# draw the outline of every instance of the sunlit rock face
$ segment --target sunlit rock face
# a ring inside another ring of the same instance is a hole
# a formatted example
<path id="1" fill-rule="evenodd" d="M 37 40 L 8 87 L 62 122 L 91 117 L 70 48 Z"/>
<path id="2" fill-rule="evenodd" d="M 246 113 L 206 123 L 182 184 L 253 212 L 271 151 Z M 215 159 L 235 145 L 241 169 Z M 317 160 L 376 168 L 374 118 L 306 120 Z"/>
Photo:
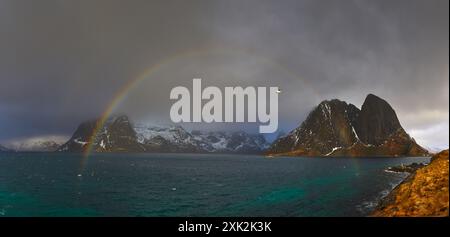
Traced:
<path id="1" fill-rule="evenodd" d="M 449 154 L 447 149 L 432 157 L 430 164 L 415 171 L 404 181 L 393 190 L 388 196 L 384 198 L 376 209 L 372 215 L 377 216 L 448 216 L 449 214 Z"/>
<path id="2" fill-rule="evenodd" d="M 344 101 L 336 100 L 324 101 L 314 108 L 305 121 L 296 129 L 292 131 L 287 135 L 276 140 L 269 149 L 268 154 L 273 155 L 316 156 L 427 156 L 428 152 L 417 144 L 402 128 L 394 110 L 386 101 L 370 93 L 366 98 L 361 110 L 352 104 L 348 104 Z"/>

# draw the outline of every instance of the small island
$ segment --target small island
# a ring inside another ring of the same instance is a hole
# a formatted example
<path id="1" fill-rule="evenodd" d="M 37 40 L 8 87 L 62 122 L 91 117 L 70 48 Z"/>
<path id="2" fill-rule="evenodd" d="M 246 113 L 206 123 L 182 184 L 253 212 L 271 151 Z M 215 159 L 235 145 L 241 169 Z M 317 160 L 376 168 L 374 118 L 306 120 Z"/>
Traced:
<path id="1" fill-rule="evenodd" d="M 398 166 L 390 167 L 389 166 L 386 170 L 387 172 L 404 173 L 412 173 L 421 168 L 426 166 L 425 164 L 421 163 L 415 163 L 414 161 L 414 163 L 407 165 L 402 164 Z"/>

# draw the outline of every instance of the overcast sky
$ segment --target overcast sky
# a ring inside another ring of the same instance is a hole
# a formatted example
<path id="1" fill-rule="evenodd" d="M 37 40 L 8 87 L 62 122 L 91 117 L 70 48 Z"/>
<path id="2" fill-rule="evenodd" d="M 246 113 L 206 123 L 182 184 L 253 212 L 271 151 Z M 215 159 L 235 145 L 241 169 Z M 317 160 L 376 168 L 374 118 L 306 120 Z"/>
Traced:
<path id="1" fill-rule="evenodd" d="M 224 86 L 280 86 L 283 91 L 280 95 L 280 129 L 288 132 L 304 120 L 310 110 L 322 100 L 336 98 L 352 103 L 360 107 L 368 93 L 373 93 L 387 100 L 396 111 L 403 127 L 421 144 L 427 147 L 449 147 L 449 1 L 445 0 L 354 0 L 232 1 L 138 1 L 90 0 L 64 1 L 0 0 L 0 142 L 43 136 L 70 136 L 81 121 L 99 116 L 120 88 L 153 66 L 158 65 L 138 86 L 130 91 L 114 112 L 128 114 L 135 121 L 151 123 L 168 123 L 170 106 L 169 93 L 171 88 L 180 85 L 190 86 L 194 77 L 201 77 L 205 85 Z M 236 129 L 223 124 L 201 126 L 206 129 Z M 245 130 L 256 131 L 254 126 L 247 126 Z M 190 130 L 198 127 L 185 124 Z"/>

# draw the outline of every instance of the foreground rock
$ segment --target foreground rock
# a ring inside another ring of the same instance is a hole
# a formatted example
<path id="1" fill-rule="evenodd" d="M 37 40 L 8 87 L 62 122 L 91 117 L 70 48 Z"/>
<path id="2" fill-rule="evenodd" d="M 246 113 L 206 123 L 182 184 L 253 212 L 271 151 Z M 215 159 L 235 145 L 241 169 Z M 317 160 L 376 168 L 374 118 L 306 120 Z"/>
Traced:
<path id="1" fill-rule="evenodd" d="M 407 134 L 400 124 L 395 112 L 389 104 L 384 100 L 370 93 L 366 98 L 360 110 L 356 106 L 336 99 L 322 102 L 310 113 L 305 121 L 296 129 L 292 131 L 287 135 L 276 140 L 269 149 L 268 155 L 307 156 L 331 156 L 370 157 L 383 156 L 393 157 L 398 156 L 429 156 L 428 151 L 417 144 L 414 139 Z"/>
<path id="2" fill-rule="evenodd" d="M 373 216 L 386 216 L 390 217 L 401 216 L 449 216 L 449 156 L 448 149 L 439 153 L 433 157 L 429 165 L 419 169 L 413 173 L 403 182 L 398 186 L 381 202 L 379 206 L 373 214 Z"/>

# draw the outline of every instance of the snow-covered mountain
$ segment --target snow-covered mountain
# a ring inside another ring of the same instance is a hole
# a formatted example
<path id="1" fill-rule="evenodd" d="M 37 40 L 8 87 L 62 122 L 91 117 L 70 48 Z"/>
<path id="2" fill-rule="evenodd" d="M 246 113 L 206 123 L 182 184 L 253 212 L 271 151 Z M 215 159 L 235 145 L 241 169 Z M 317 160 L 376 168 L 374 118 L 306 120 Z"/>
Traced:
<path id="1" fill-rule="evenodd" d="M 0 146 L 0 152 L 7 152 L 11 151 L 11 150 L 1 145 Z"/>
<path id="2" fill-rule="evenodd" d="M 197 140 L 204 144 L 204 149 L 210 152 L 227 153 L 259 153 L 267 149 L 270 145 L 262 135 L 258 134 L 249 134 L 245 132 L 240 131 L 236 132 L 209 132 L 193 131 L 192 134 L 195 140 Z"/>
<path id="3" fill-rule="evenodd" d="M 55 151 L 64 143 L 64 139 L 67 139 L 63 137 L 50 136 L 52 137 L 40 137 L 32 138 L 10 142 L 8 145 L 8 147 L 16 151 L 37 152 L 51 152 Z"/>
<path id="4" fill-rule="evenodd" d="M 208 132 L 197 131 L 189 132 L 182 127 L 178 126 L 163 127 L 143 125 L 141 124 L 134 127 L 138 138 L 138 142 L 144 145 L 149 151 L 154 150 L 173 152 L 181 151 L 200 152 L 227 153 L 260 153 L 269 147 L 268 143 L 262 135 L 249 134 L 245 132 L 220 132 L 222 131 Z"/>
<path id="5" fill-rule="evenodd" d="M 207 132 L 195 131 L 191 133 L 180 126 L 159 126 L 139 124 L 133 125 L 126 115 L 109 119 L 96 135 L 94 139 L 89 139 L 97 121 L 90 121 L 82 123 L 75 132 L 71 139 L 57 150 L 60 151 L 81 152 L 92 142 L 93 150 L 97 152 L 181 152 L 204 153 L 261 153 L 270 146 L 262 135 L 255 135 L 242 132 Z"/>
<path id="6" fill-rule="evenodd" d="M 200 140 L 195 139 L 193 135 L 180 126 L 162 127 L 147 125 L 140 124 L 133 127 L 136 132 L 137 138 L 138 143 L 142 144 L 147 152 L 204 152 L 205 145 Z"/>

